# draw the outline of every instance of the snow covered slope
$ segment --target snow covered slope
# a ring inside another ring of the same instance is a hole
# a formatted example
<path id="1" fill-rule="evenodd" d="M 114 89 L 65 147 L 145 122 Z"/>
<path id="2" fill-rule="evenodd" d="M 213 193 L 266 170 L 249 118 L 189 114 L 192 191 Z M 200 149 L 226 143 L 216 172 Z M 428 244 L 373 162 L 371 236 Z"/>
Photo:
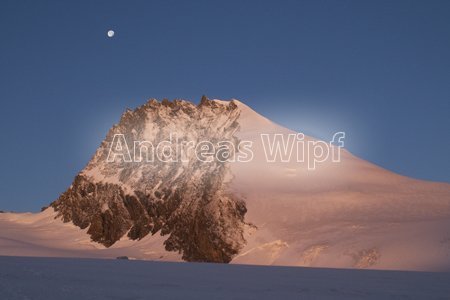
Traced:
<path id="1" fill-rule="evenodd" d="M 294 133 L 266 119 L 239 101 L 209 100 L 205 98 L 198 107 L 186 101 L 160 102 L 153 100 L 133 111 L 126 111 L 118 124 L 114 126 L 87 166 L 76 178 L 72 185 L 50 208 L 39 214 L 0 214 L 0 255 L 103 257 L 128 256 L 143 259 L 210 261 L 252 264 L 417 270 L 450 270 L 450 185 L 420 181 L 397 175 L 358 158 L 341 149 L 341 163 L 324 162 L 315 170 L 309 170 L 305 164 L 294 161 L 267 163 L 260 134 L 289 134 Z M 241 162 L 202 164 L 190 157 L 187 161 L 173 164 L 161 163 L 105 163 L 114 134 L 123 133 L 132 145 L 134 140 L 148 140 L 155 142 L 168 139 L 174 131 L 181 140 L 225 140 L 235 145 L 240 141 L 253 141 L 254 158 L 248 162 Z M 310 137 L 305 137 L 305 141 L 315 141 Z"/>
<path id="2" fill-rule="evenodd" d="M 4 213 L 0 214 L 0 255 L 30 256 L 47 257 L 78 257 L 101 258 L 115 258 L 121 256 L 128 256 L 129 258 L 158 260 L 181 261 L 181 256 L 175 252 L 169 252 L 164 249 L 163 243 L 165 239 L 159 235 L 150 235 L 139 241 L 132 241 L 125 237 L 112 246 L 108 248 L 101 244 L 92 241 L 90 237 L 87 233 L 87 229 L 82 230 L 78 227 L 69 222 L 65 224 L 60 218 L 56 218 L 57 214 L 51 207 L 40 213 Z"/>
<path id="3" fill-rule="evenodd" d="M 305 164 L 295 162 L 283 163 L 267 163 L 259 134 L 272 132 L 288 134 L 292 132 L 273 123 L 259 115 L 243 104 L 238 102 L 240 109 L 245 112 L 238 138 L 254 140 L 255 156 L 251 163 L 231 165 L 232 172 L 235 176 L 232 185 L 233 191 L 244 197 L 247 209 L 246 221 L 256 225 L 257 229 L 247 231 L 247 246 L 233 259 L 234 263 L 267 264 L 324 267 L 344 267 L 415 270 L 450 270 L 450 185 L 416 180 L 395 174 L 356 157 L 345 150 L 341 151 L 342 159 L 340 163 L 325 162 L 315 170 L 308 170 Z"/>

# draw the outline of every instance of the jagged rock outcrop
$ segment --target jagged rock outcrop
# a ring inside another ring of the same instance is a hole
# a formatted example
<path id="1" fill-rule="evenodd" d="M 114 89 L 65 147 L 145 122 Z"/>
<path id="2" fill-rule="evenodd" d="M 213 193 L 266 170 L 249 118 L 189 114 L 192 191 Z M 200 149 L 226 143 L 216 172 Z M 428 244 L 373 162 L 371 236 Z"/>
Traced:
<path id="1" fill-rule="evenodd" d="M 240 112 L 236 105 L 232 102 L 225 104 L 203 98 L 198 106 L 186 101 L 178 100 L 171 102 L 165 99 L 161 102 L 153 100 L 134 110 L 127 110 L 122 116 L 120 122 L 111 129 L 87 167 L 76 177 L 70 188 L 51 204 L 65 222 L 71 222 L 83 229 L 88 228 L 88 232 L 93 240 L 109 247 L 125 235 L 134 240 L 140 239 L 149 234 L 159 234 L 169 236 L 165 242 L 166 251 L 180 251 L 184 259 L 190 261 L 229 262 L 245 243 L 243 236 L 244 216 L 246 212 L 245 202 L 226 191 L 231 177 L 228 163 L 217 159 L 207 162 L 197 159 L 197 150 L 185 146 L 191 142 L 197 144 L 203 141 L 214 143 L 222 141 L 235 145 L 240 141 L 234 136 L 239 127 L 238 120 Z M 132 162 L 122 157 L 111 162 L 107 161 L 111 146 L 118 134 L 122 135 L 127 147 L 131 148 L 136 141 L 148 141 L 147 148 L 129 149 L 133 158 Z M 156 157 L 159 153 L 163 158 L 168 153 L 172 159 L 168 161 L 161 161 Z M 160 142 L 164 142 L 165 147 L 155 148 Z"/>

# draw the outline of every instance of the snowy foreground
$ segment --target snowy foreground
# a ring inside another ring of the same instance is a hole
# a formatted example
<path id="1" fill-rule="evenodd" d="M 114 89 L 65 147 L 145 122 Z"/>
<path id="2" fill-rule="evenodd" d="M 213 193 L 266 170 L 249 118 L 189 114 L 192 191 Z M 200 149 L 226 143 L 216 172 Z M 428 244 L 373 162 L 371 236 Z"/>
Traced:
<path id="1" fill-rule="evenodd" d="M 310 268 L 292 267 L 273 267 L 215 264 L 181 263 L 91 259 L 11 257 L 0 258 L 0 299 L 179 299 L 350 299 L 448 299 L 450 292 L 450 273 L 439 273 L 392 271 Z"/>

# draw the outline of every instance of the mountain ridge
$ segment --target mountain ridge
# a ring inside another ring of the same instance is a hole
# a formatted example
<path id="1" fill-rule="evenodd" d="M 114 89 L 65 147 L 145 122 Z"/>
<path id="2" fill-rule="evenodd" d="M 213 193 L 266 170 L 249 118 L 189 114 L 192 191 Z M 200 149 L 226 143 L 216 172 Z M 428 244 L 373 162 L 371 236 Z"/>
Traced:
<path id="1" fill-rule="evenodd" d="M 40 247 L 35 253 L 51 253 L 63 256 L 79 255 L 90 257 L 111 257 L 125 255 L 142 259 L 199 261 L 273 265 L 418 270 L 450 270 L 450 191 L 450 184 L 421 181 L 396 174 L 356 157 L 345 149 L 341 149 L 341 163 L 323 162 L 317 170 L 311 171 L 303 164 L 292 162 L 267 163 L 260 135 L 264 133 L 279 133 L 285 135 L 295 133 L 262 116 L 240 101 L 209 100 L 205 96 L 198 105 L 182 100 L 157 102 L 154 98 L 134 110 L 125 110 L 118 124 L 114 125 L 86 167 L 78 174 L 70 188 L 45 211 L 38 215 L 0 214 L 0 225 L 10 231 L 0 230 L 1 254 L 8 254 L 10 248 L 30 255 L 34 252 L 22 249 L 24 240 Z M 108 146 L 116 133 L 123 133 L 130 144 L 134 140 L 164 141 L 168 139 L 172 131 L 178 133 L 182 140 L 225 140 L 234 146 L 245 140 L 253 142 L 253 159 L 248 162 L 215 162 L 209 165 L 202 164 L 190 157 L 186 162 L 141 164 L 133 162 L 116 162 L 105 164 Z M 22 239 L 23 230 L 40 229 Z M 52 248 L 46 243 L 47 239 L 59 242 Z M 304 141 L 318 141 L 306 135 Z M 66 231 L 67 239 L 59 236 Z"/>

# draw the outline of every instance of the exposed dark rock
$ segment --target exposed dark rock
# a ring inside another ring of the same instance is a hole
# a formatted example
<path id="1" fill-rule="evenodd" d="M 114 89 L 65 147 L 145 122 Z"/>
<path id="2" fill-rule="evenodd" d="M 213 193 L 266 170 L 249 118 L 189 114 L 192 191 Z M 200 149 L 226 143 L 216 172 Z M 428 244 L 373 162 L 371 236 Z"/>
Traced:
<path id="1" fill-rule="evenodd" d="M 116 258 L 116 259 L 123 260 L 128 260 L 130 259 L 126 256 L 119 256 L 117 257 Z"/>
<path id="2" fill-rule="evenodd" d="M 89 227 L 88 232 L 94 241 L 110 246 L 124 235 L 133 224 L 133 222 L 124 203 L 127 196 L 123 192 L 122 188 L 117 185 L 112 184 L 94 183 L 90 181 L 84 176 L 78 175 L 69 189 L 61 195 L 59 199 L 51 204 L 62 217 L 64 222 L 71 221 L 82 229 Z"/>
<path id="3" fill-rule="evenodd" d="M 200 106 L 202 105 L 206 105 L 208 102 L 209 104 L 209 100 L 206 95 L 202 95 L 201 100 L 199 104 Z"/>
<path id="4" fill-rule="evenodd" d="M 87 228 L 92 239 L 109 247 L 126 234 L 130 239 L 139 240 L 150 234 L 168 235 L 165 246 L 168 251 L 179 251 L 184 259 L 190 261 L 215 262 L 229 262 L 244 244 L 243 232 L 244 218 L 246 211 L 244 202 L 226 191 L 227 184 L 225 180 L 229 171 L 228 164 L 216 160 L 206 163 L 193 158 L 196 153 L 192 153 L 187 162 L 178 161 L 169 163 L 160 161 L 144 162 L 130 162 L 118 161 L 106 163 L 110 145 L 115 134 L 123 134 L 128 145 L 133 145 L 135 141 L 147 140 L 150 135 L 153 143 L 168 140 L 174 130 L 179 134 L 177 143 L 191 139 L 197 141 L 228 141 L 236 146 L 239 141 L 234 135 L 238 128 L 239 111 L 234 103 L 226 105 L 209 100 L 204 95 L 200 104 L 196 106 L 189 102 L 177 100 L 171 102 L 166 99 L 161 103 L 153 99 L 133 111 L 127 110 L 122 116 L 119 124 L 114 125 L 88 165 L 75 179 L 70 188 L 51 204 L 65 222 L 71 222 L 83 229 Z"/>

